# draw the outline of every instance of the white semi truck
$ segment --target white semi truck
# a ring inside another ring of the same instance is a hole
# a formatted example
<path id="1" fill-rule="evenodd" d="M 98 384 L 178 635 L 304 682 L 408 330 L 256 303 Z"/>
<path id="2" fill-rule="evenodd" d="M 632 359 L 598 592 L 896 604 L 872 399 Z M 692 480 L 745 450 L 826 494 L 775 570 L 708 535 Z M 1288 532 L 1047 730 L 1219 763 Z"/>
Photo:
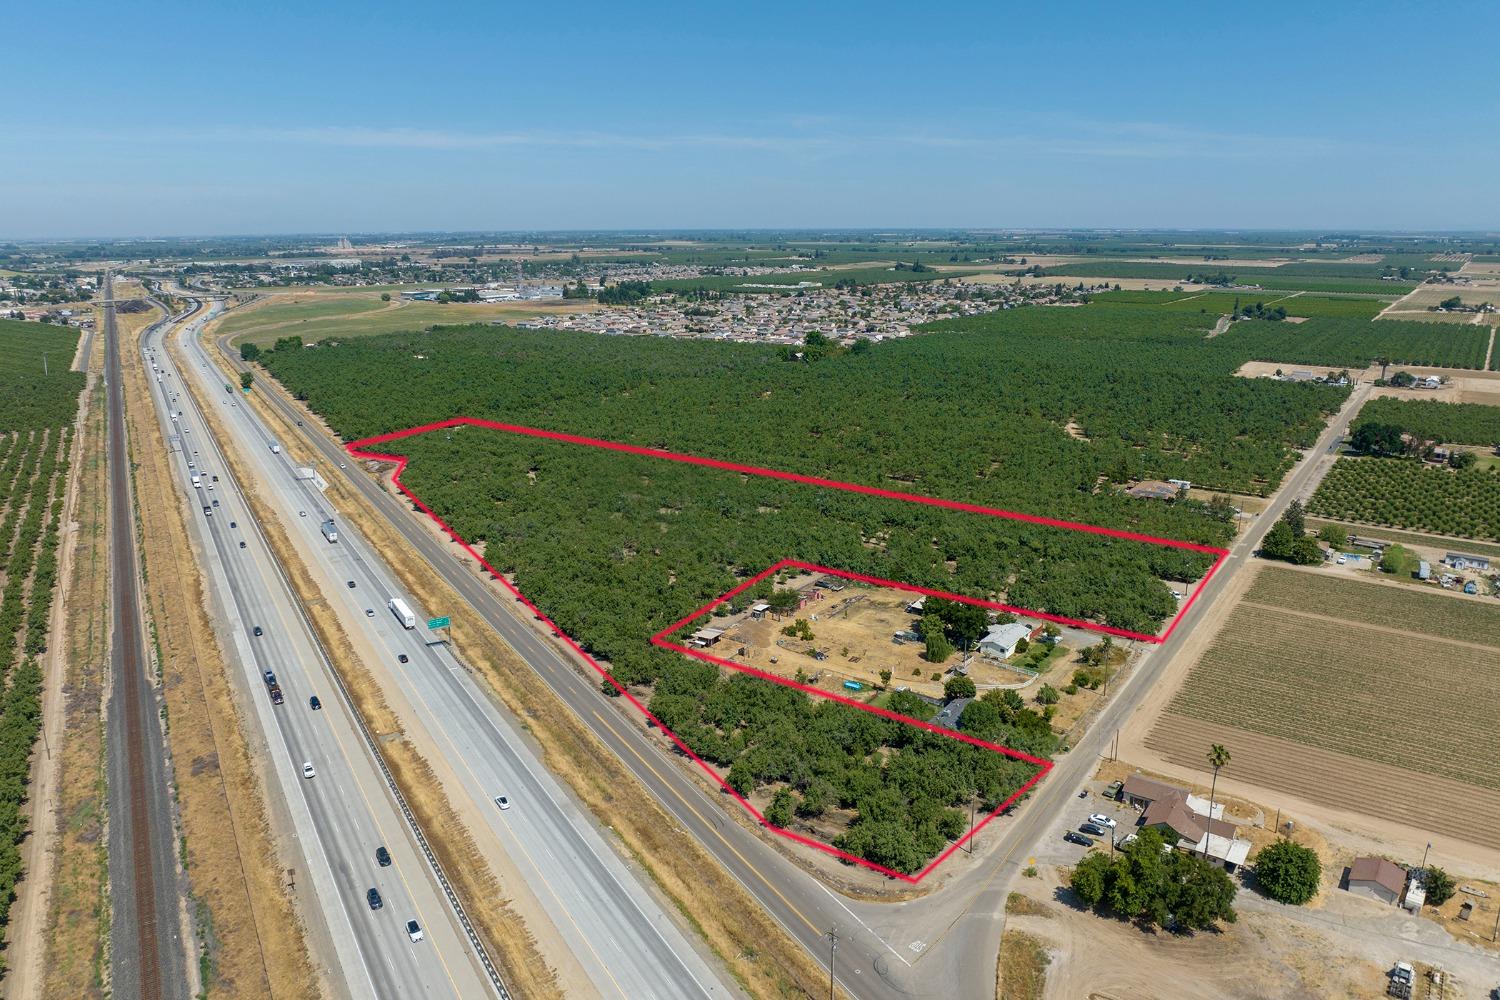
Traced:
<path id="1" fill-rule="evenodd" d="M 321 526 L 321 530 L 326 540 L 330 543 L 336 543 L 338 539 L 338 534 L 334 520 L 325 520 Z"/>
<path id="2" fill-rule="evenodd" d="M 388 603 L 389 609 L 406 630 L 415 629 L 417 624 L 415 615 L 406 603 L 401 598 L 392 598 Z"/>

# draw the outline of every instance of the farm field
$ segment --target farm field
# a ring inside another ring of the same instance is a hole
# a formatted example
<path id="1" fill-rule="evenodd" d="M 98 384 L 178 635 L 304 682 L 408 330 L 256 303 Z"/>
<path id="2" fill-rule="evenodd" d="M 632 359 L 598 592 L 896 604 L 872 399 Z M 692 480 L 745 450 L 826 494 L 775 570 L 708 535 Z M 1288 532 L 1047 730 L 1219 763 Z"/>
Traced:
<path id="1" fill-rule="evenodd" d="M 1489 340 L 1489 330 L 1429 323 L 1385 320 L 1370 322 L 1358 318 L 1319 316 L 1300 323 L 1253 321 L 1235 323 L 1219 339 L 1248 353 L 1251 360 L 1303 365 L 1334 365 L 1346 368 L 1366 368 L 1382 356 L 1397 365 L 1426 365 L 1436 367 L 1482 369 Z M 1294 314 L 1295 299 L 1277 302 Z"/>
<path id="2" fill-rule="evenodd" d="M 284 303 L 280 302 L 227 314 L 217 332 L 237 335 L 235 343 L 249 342 L 264 347 L 281 337 L 300 336 L 307 344 L 320 339 L 378 335 L 398 331 L 420 331 L 436 325 L 457 325 L 522 320 L 546 313 L 576 311 L 591 306 L 556 303 L 489 303 L 381 302 L 376 293 L 365 297 L 352 293 L 328 293 Z"/>
<path id="3" fill-rule="evenodd" d="M 1262 293 L 1239 291 L 1125 291 L 1099 293 L 1092 298 L 1099 303 L 1140 305 L 1176 312 L 1207 312 L 1222 315 L 1231 314 L 1237 306 L 1242 308 L 1260 303 L 1268 307 L 1279 306 L 1295 317 L 1333 316 L 1372 319 L 1394 299 L 1395 294 L 1383 297 L 1359 296 L 1332 297 L 1298 293 L 1290 294 Z"/>
<path id="4" fill-rule="evenodd" d="M 1448 536 L 1500 541 L 1500 475 L 1477 467 L 1461 471 L 1429 465 L 1414 459 L 1339 458 L 1308 504 L 1308 513 L 1337 520 L 1410 529 Z"/>
<path id="5" fill-rule="evenodd" d="M 1431 400 L 1408 400 L 1388 397 L 1370 399 L 1362 408 L 1351 430 L 1355 430 L 1367 423 L 1393 425 L 1421 438 L 1444 444 L 1484 445 L 1500 445 L 1500 407 L 1473 403 L 1454 403 Z"/>
<path id="6" fill-rule="evenodd" d="M 1377 815 L 1487 846 L 1500 847 L 1500 773 L 1494 766 L 1492 720 L 1500 705 L 1500 610 L 1479 603 L 1276 567 L 1261 567 L 1258 579 L 1188 675 L 1145 741 L 1148 746 L 1174 762 L 1198 764 L 1207 742 L 1225 743 L 1234 757 L 1224 776 L 1305 797 L 1316 803 Z"/>
<path id="7" fill-rule="evenodd" d="M 29 821 L 22 811 L 31 770 L 31 755 L 41 724 L 42 670 L 38 660 L 48 650 L 51 609 L 57 585 L 59 532 L 71 455 L 74 416 L 85 375 L 68 369 L 79 339 L 77 330 L 41 324 L 0 321 L 0 925 L 5 924 L 22 871 L 21 842 L 28 835 Z M 49 352 L 50 374 L 43 374 L 40 351 Z"/>
<path id="8" fill-rule="evenodd" d="M 1500 556 L 1500 546 L 1468 539 L 1448 540 L 1440 536 L 1362 525 L 1352 525 L 1334 520 L 1309 516 L 1307 525 L 1316 530 L 1327 524 L 1335 524 L 1345 528 L 1354 534 L 1410 546 L 1443 547 L 1453 547 L 1456 542 L 1466 550 L 1478 554 Z"/>

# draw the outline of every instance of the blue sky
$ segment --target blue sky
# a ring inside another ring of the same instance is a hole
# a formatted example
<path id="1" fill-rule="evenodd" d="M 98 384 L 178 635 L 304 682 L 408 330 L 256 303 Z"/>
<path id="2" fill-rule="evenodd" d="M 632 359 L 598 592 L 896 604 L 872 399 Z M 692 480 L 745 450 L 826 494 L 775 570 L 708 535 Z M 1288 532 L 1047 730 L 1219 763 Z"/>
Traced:
<path id="1" fill-rule="evenodd" d="M 482 229 L 975 226 L 1500 229 L 1500 75 L 1492 44 L 1500 34 L 1500 4 L 1036 4 L 744 4 L 256 3 L 62 3 L 12 4 L 0 77 L 0 237 Z"/>

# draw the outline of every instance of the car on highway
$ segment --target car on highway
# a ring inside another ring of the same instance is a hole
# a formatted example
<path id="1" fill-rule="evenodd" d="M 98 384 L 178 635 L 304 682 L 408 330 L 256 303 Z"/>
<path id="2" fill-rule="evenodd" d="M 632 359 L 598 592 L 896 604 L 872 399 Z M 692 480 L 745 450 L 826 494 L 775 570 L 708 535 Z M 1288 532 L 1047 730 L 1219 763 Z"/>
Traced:
<path id="1" fill-rule="evenodd" d="M 258 637 L 263 635 L 263 629 L 260 625 L 253 626 L 253 635 Z"/>
<path id="2" fill-rule="evenodd" d="M 1102 813 L 1095 813 L 1088 816 L 1088 822 L 1099 826 L 1113 829 L 1118 825 L 1116 820 Z"/>
<path id="3" fill-rule="evenodd" d="M 374 617 L 375 611 L 371 608 L 366 608 L 365 613 L 366 617 Z"/>
<path id="4" fill-rule="evenodd" d="M 383 900 L 377 888 L 372 887 L 367 892 L 367 901 L 371 910 L 377 910 L 383 908 Z"/>
<path id="5" fill-rule="evenodd" d="M 1103 837 L 1107 835 L 1107 829 L 1091 822 L 1087 822 L 1079 825 L 1079 831 L 1084 834 L 1095 837 Z"/>
<path id="6" fill-rule="evenodd" d="M 316 711 L 321 709 L 321 702 L 318 696 L 314 695 L 309 698 L 310 710 Z"/>
<path id="7" fill-rule="evenodd" d="M 508 810 L 510 807 L 510 802 L 507 796 L 502 795 L 494 797 L 495 804 L 502 810 Z"/>
<path id="8" fill-rule="evenodd" d="M 1095 841 L 1085 835 L 1070 830 L 1065 833 L 1063 839 L 1071 843 L 1077 844 L 1081 846 L 1090 847 L 1095 846 Z"/>
<path id="9" fill-rule="evenodd" d="M 316 776 L 316 772 L 313 763 L 310 761 L 305 761 L 302 767 L 302 774 L 305 779 L 310 779 Z"/>
<path id="10" fill-rule="evenodd" d="M 405 664 L 409 662 L 409 658 L 407 654 L 403 653 L 398 654 L 398 662 Z"/>
<path id="11" fill-rule="evenodd" d="M 233 529 L 237 528 L 237 522 L 233 521 L 231 521 L 229 525 L 231 529 Z"/>
<path id="12" fill-rule="evenodd" d="M 392 862 L 391 857 L 386 847 L 381 846 L 376 849 L 375 854 L 377 862 L 380 867 L 386 867 L 390 866 Z"/>
<path id="13" fill-rule="evenodd" d="M 346 582 L 349 589 L 355 589 L 356 585 L 355 581 L 350 580 Z"/>
<path id="14" fill-rule="evenodd" d="M 299 512 L 299 516 L 304 518 L 307 516 L 307 512 L 304 510 L 300 511 Z"/>
<path id="15" fill-rule="evenodd" d="M 406 921 L 406 930 L 410 939 L 413 943 L 420 942 L 424 939 L 423 932 L 418 922 L 414 919 Z"/>
<path id="16" fill-rule="evenodd" d="M 239 549 L 246 549 L 246 542 L 242 540 L 238 543 Z"/>

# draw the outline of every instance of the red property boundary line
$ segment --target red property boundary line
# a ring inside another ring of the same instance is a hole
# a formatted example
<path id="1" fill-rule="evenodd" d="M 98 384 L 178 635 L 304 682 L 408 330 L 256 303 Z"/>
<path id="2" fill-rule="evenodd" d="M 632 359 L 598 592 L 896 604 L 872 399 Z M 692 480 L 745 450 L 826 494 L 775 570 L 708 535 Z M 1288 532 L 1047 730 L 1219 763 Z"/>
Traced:
<path id="1" fill-rule="evenodd" d="M 915 885 L 1041 780 L 1054 767 L 1052 762 L 928 723 L 803 685 L 672 643 L 666 636 L 783 568 L 799 568 L 998 609 L 1080 628 L 1153 643 L 1165 643 L 1229 553 L 1225 549 L 1098 526 L 883 489 L 708 458 L 469 417 L 459 417 L 350 442 L 344 446 L 352 458 L 394 463 L 393 484 L 408 500 L 432 520 L 496 580 L 664 734 L 768 829 L 793 841 Z M 409 461 L 408 457 L 366 450 L 370 447 L 458 426 L 473 426 L 542 439 L 840 490 L 1186 550 L 1218 554 L 1216 560 L 1162 635 L 1155 636 L 867 576 L 790 560 L 782 560 L 650 638 L 654 645 L 754 675 L 1036 765 L 1039 771 L 963 837 L 914 875 L 904 874 L 769 823 L 761 812 L 726 782 L 573 639 L 560 628 L 400 480 Z"/>

